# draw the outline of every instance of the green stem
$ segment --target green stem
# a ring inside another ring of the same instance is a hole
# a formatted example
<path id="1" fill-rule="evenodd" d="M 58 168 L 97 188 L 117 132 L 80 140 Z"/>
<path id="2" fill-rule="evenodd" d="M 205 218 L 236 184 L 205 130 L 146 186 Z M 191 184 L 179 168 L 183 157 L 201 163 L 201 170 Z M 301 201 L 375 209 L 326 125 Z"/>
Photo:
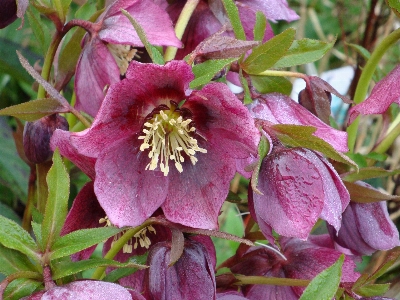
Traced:
<path id="1" fill-rule="evenodd" d="M 48 81 L 49 79 L 52 66 L 54 59 L 55 54 L 62 39 L 64 35 L 63 33 L 57 31 L 53 37 L 52 41 L 46 55 L 43 66 L 41 75 L 44 80 Z M 41 99 L 45 98 L 45 91 L 43 87 L 44 86 L 39 85 L 37 97 L 37 99 Z"/>
<path id="2" fill-rule="evenodd" d="M 397 124 L 384 138 L 373 150 L 373 152 L 380 153 L 385 153 L 390 147 L 393 143 L 396 138 L 400 135 L 400 124 Z"/>
<path id="3" fill-rule="evenodd" d="M 308 79 L 307 75 L 301 73 L 288 71 L 269 70 L 266 70 L 256 75 L 259 76 L 268 76 L 287 77 L 292 77 L 301 78 L 305 80 L 306 81 L 308 81 Z"/>
<path id="4" fill-rule="evenodd" d="M 32 165 L 30 169 L 30 174 L 28 184 L 28 189 L 27 202 L 24 213 L 22 222 L 22 226 L 25 230 L 29 232 L 31 227 L 32 207 L 34 206 L 36 194 L 36 165 Z"/>
<path id="5" fill-rule="evenodd" d="M 263 277 L 265 276 L 252 276 L 236 275 L 235 277 L 240 281 L 234 284 L 240 285 L 257 284 L 271 285 L 286 286 L 299 286 L 303 287 L 307 286 L 310 282 L 310 280 L 295 279 L 287 278 Z"/>
<path id="6" fill-rule="evenodd" d="M 134 228 L 132 228 L 128 230 L 115 242 L 113 244 L 109 251 L 108 251 L 104 257 L 106 259 L 113 259 L 116 255 L 123 247 L 132 237 L 143 229 L 152 224 L 154 222 L 151 220 L 147 220 L 141 225 Z M 103 278 L 106 267 L 98 267 L 94 272 L 91 279 L 100 280 Z"/>
<path id="7" fill-rule="evenodd" d="M 381 41 L 378 45 L 371 55 L 371 56 L 364 67 L 359 80 L 357 86 L 354 97 L 355 104 L 361 103 L 366 97 L 371 80 L 377 66 L 379 62 L 387 50 L 393 45 L 400 39 L 400 29 L 397 29 L 390 34 Z M 348 147 L 350 152 L 354 152 L 354 148 L 358 129 L 359 121 L 359 116 L 353 122 L 347 129 L 348 137 Z"/>
<path id="8" fill-rule="evenodd" d="M 177 37 L 181 40 L 183 36 L 184 32 L 191 17 L 200 0 L 188 0 L 185 5 L 179 17 L 175 26 L 175 33 Z M 166 50 L 164 55 L 164 59 L 165 61 L 169 61 L 175 58 L 177 50 L 177 48 L 172 46 L 168 46 Z"/>

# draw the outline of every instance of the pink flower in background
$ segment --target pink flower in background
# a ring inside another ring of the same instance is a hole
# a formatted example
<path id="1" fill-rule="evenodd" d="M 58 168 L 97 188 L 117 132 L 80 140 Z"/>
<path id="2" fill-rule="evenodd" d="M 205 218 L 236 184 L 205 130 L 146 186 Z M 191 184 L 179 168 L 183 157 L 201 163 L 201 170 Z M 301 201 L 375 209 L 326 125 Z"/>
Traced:
<path id="1" fill-rule="evenodd" d="M 167 13 L 151 0 L 118 0 L 109 6 L 94 25 L 92 31 L 84 40 L 84 46 L 77 66 L 75 80 L 76 95 L 77 99 L 76 106 L 77 110 L 82 110 L 94 117 L 96 114 L 104 98 L 106 88 L 113 83 L 120 81 L 120 75 L 125 73 L 129 63 L 136 56 L 136 50 L 132 47 L 144 47 L 128 18 L 123 15 L 120 10 L 124 9 L 130 13 L 138 22 L 143 28 L 150 43 L 154 45 L 164 45 L 180 47 L 182 43 L 176 38 L 172 24 Z"/>
<path id="2" fill-rule="evenodd" d="M 170 221 L 197 228 L 217 228 L 217 219 L 221 206 L 227 195 L 230 181 L 236 172 L 236 160 L 245 158 L 255 153 L 259 139 L 259 133 L 248 111 L 225 84 L 219 83 L 208 84 L 198 91 L 188 90 L 189 83 L 194 77 L 189 66 L 183 61 L 173 61 L 163 66 L 152 64 L 143 64 L 133 61 L 129 67 L 125 79 L 111 86 L 100 110 L 90 128 L 80 133 L 71 134 L 71 142 L 80 154 L 97 159 L 95 167 L 96 171 L 94 187 L 96 195 L 112 224 L 119 226 L 138 226 L 161 206 L 166 218 Z"/>

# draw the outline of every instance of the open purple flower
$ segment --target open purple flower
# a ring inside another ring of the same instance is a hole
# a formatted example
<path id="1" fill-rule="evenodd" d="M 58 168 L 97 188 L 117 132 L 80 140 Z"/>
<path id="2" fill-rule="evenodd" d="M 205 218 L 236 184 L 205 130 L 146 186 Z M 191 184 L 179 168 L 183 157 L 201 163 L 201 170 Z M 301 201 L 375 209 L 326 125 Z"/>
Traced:
<path id="1" fill-rule="evenodd" d="M 306 239 L 318 218 L 322 218 L 339 231 L 341 223 L 341 217 L 350 200 L 349 194 L 339 176 L 331 164 L 324 158 L 318 154 L 305 148 L 287 148 L 280 145 L 274 145 L 271 153 L 264 158 L 261 167 L 258 180 L 258 190 L 264 194 L 253 192 L 249 199 L 250 211 L 255 219 L 259 224 L 261 230 L 269 240 L 273 240 L 271 229 L 284 236 Z"/>
<path id="2" fill-rule="evenodd" d="M 108 7 L 91 29 L 90 35 L 85 38 L 84 43 L 84 47 L 79 60 L 76 71 L 75 84 L 77 100 L 76 105 L 77 109 L 82 110 L 91 115 L 95 116 L 104 98 L 104 90 L 111 84 L 120 81 L 120 75 L 124 74 L 130 61 L 136 56 L 136 50 L 132 47 L 144 47 L 128 18 L 123 15 L 120 10 L 124 9 L 130 13 L 138 22 L 143 28 L 150 43 L 154 45 L 163 45 L 180 47 L 181 43 L 176 37 L 170 20 L 168 14 L 151 0 L 117 0 Z"/>
<path id="3" fill-rule="evenodd" d="M 176 58 L 181 59 L 193 51 L 198 44 L 208 37 L 220 30 L 223 25 L 229 22 L 221 0 L 201 0 L 196 8 L 184 34 L 182 40 L 185 48 L 178 50 Z M 243 0 L 236 2 L 241 20 L 248 40 L 253 40 L 253 30 L 255 23 L 257 10 L 263 12 L 268 20 L 274 22 L 278 20 L 294 21 L 299 18 L 297 14 L 289 8 L 286 0 L 274 0 L 270 1 L 256 0 Z M 174 22 L 178 19 L 180 13 L 186 1 L 180 0 L 173 1 L 167 10 Z M 264 39 L 265 41 L 273 37 L 273 32 L 268 22 Z"/>
<path id="4" fill-rule="evenodd" d="M 294 238 L 280 238 L 279 243 L 282 249 L 281 253 L 262 246 L 252 247 L 230 268 L 232 272 L 250 276 L 258 276 L 277 277 L 299 279 L 313 279 L 316 275 L 336 262 L 342 253 L 333 248 L 333 244 L 328 235 L 321 235 L 317 236 L 310 236 L 308 240 L 304 241 Z M 297 300 L 302 293 L 304 289 L 303 287 L 296 287 L 265 285 L 251 285 L 243 287 L 244 296 L 250 299 L 256 300 L 261 299 L 278 300 L 282 299 L 289 300 Z M 358 279 L 359 275 L 354 270 L 356 266 L 353 260 L 349 256 L 345 256 L 342 272 L 341 283 L 354 282 Z"/>
<path id="5" fill-rule="evenodd" d="M 169 266 L 171 250 L 171 243 L 167 242 L 162 242 L 155 245 L 150 250 L 147 263 L 150 267 L 147 271 L 147 287 L 146 289 L 150 299 L 188 299 L 188 298 L 209 300 L 216 299 L 216 290 L 213 261 L 206 247 L 201 243 L 190 238 L 185 240 L 184 249 L 182 255 L 174 265 Z"/>
<path id="6" fill-rule="evenodd" d="M 161 206 L 165 216 L 170 221 L 197 228 L 216 228 L 219 210 L 228 192 L 230 182 L 236 171 L 236 159 L 243 159 L 255 153 L 259 139 L 259 134 L 248 111 L 225 84 L 217 83 L 207 84 L 202 90 L 191 92 L 188 87 L 193 75 L 189 66 L 183 61 L 173 61 L 163 66 L 152 64 L 143 64 L 133 61 L 129 67 L 125 79 L 111 86 L 100 110 L 90 128 L 80 133 L 71 133 L 71 141 L 80 154 L 96 158 L 96 175 L 94 187 L 98 200 L 112 223 L 117 226 L 136 226 L 140 224 Z"/>
<path id="7" fill-rule="evenodd" d="M 362 203 L 350 202 L 343 214 L 342 221 L 342 225 L 338 233 L 335 229 L 328 225 L 329 232 L 333 240 L 339 245 L 350 250 L 357 255 L 370 255 L 378 250 L 388 250 L 400 245 L 399 237 L 399 233 L 396 227 L 388 215 L 386 201 L 381 202 L 367 203 Z M 366 185 L 362 181 L 357 184 Z"/>

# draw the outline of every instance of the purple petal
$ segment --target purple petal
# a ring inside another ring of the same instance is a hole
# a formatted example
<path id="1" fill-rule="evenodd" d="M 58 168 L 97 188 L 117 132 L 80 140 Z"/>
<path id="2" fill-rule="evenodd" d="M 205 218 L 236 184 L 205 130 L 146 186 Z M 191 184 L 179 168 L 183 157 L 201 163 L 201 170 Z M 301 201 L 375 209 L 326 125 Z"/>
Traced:
<path id="1" fill-rule="evenodd" d="M 285 20 L 289 22 L 300 19 L 294 10 L 290 9 L 286 0 L 274 0 L 270 1 L 256 0 L 242 0 L 241 3 L 248 6 L 253 8 L 255 11 L 260 10 L 264 13 L 267 19 L 273 21 L 281 20 Z"/>
<path id="2" fill-rule="evenodd" d="M 290 98 L 284 95 L 276 93 L 265 95 L 258 99 L 248 106 L 251 114 L 255 118 L 268 121 L 274 124 L 287 124 L 313 126 L 317 129 L 314 135 L 324 140 L 333 146 L 337 151 L 344 152 L 348 152 L 347 141 L 347 133 L 342 131 L 337 130 L 327 125 L 299 104 L 294 101 Z"/>
<path id="3" fill-rule="evenodd" d="M 198 155 L 198 162 L 193 166 L 188 159 L 182 164 L 184 172 L 178 173 L 177 169 L 172 169 L 168 175 L 170 177 L 167 198 L 162 208 L 167 219 L 190 227 L 206 229 L 218 229 L 218 217 L 220 209 L 228 193 L 230 181 L 233 177 L 235 173 L 235 164 L 230 158 L 223 155 L 211 145 L 206 145 L 198 144 L 202 147 L 207 149 L 207 153 L 201 153 Z"/>
<path id="4" fill-rule="evenodd" d="M 105 14 L 99 36 L 102 40 L 116 44 L 128 44 L 138 46 L 143 46 L 143 45 L 128 18 L 122 14 L 120 10 L 123 9 L 127 10 L 141 26 L 145 32 L 149 42 L 154 45 L 159 45 L 181 47 L 181 42 L 176 37 L 172 23 L 167 13 L 152 1 L 150 0 L 120 0 L 113 3 L 109 8 Z"/>
<path id="5" fill-rule="evenodd" d="M 120 71 L 115 60 L 107 47 L 103 42 L 96 38 L 94 38 L 85 45 L 77 65 L 75 80 L 76 96 L 77 98 L 75 106 L 77 110 L 81 110 L 94 117 L 97 113 L 100 107 L 105 95 L 104 89 L 108 86 L 112 84 L 120 81 Z"/>
<path id="6" fill-rule="evenodd" d="M 239 158 L 245 158 L 249 157 L 250 153 L 256 154 L 258 144 L 260 137 L 259 130 L 255 127 L 253 119 L 247 110 L 226 85 L 219 83 L 212 83 L 205 86 L 201 91 L 197 91 L 192 94 L 184 105 L 184 107 L 189 108 L 194 114 L 193 118 L 199 133 L 206 138 L 207 142 L 232 157 Z"/>
<path id="7" fill-rule="evenodd" d="M 396 103 L 400 105 L 400 85 L 398 84 L 400 79 L 400 65 L 397 65 L 389 74 L 375 85 L 372 91 L 370 96 L 363 102 L 352 107 L 349 111 L 349 123 L 352 123 L 356 117 L 360 114 L 366 115 L 375 114 L 381 114 L 385 112 L 392 103 Z"/>
<path id="8" fill-rule="evenodd" d="M 87 175 L 94 181 L 95 175 L 95 164 L 96 160 L 94 158 L 81 155 L 72 145 L 70 140 L 71 132 L 67 131 L 59 130 L 59 129 L 54 132 L 50 142 L 51 149 L 53 150 L 58 147 L 62 155 L 70 160 Z"/>
<path id="9" fill-rule="evenodd" d="M 261 195 L 253 192 L 254 209 L 258 219 L 261 219 L 271 226 L 278 233 L 285 236 L 300 237 L 298 238 L 306 239 L 321 213 L 324 206 L 325 193 L 324 192 L 324 183 L 317 165 L 314 164 L 314 158 L 309 158 L 310 154 L 303 149 L 295 148 L 297 149 L 289 149 L 277 150 L 267 157 L 262 164 L 259 176 L 258 188 L 265 195 Z"/>
<path id="10" fill-rule="evenodd" d="M 360 233 L 365 242 L 375 249 L 384 250 L 388 250 L 400 245 L 399 244 L 399 234 L 396 227 L 390 218 L 387 210 L 386 201 L 381 202 L 369 203 L 353 203 L 352 205 Z"/>
<path id="11" fill-rule="evenodd" d="M 322 211 L 320 217 L 339 230 L 341 223 L 342 214 L 350 201 L 350 196 L 339 176 L 333 166 L 324 158 L 305 148 L 303 152 L 297 152 L 302 156 L 312 162 L 315 167 L 319 170 L 319 174 L 322 180 L 322 186 L 324 194 L 324 206 Z"/>
<path id="12" fill-rule="evenodd" d="M 82 281 L 77 281 L 67 284 L 63 286 L 58 286 L 49 290 L 43 294 L 41 300 L 50 300 L 59 299 L 72 300 L 79 299 L 83 300 L 100 299 L 127 300 L 132 299 L 131 295 L 126 289 L 119 285 L 112 283 L 100 281 L 84 280 Z"/>
<path id="13" fill-rule="evenodd" d="M 155 212 L 165 200 L 167 194 L 168 178 L 158 171 L 149 171 L 145 170 L 149 157 L 139 150 L 140 142 L 136 137 L 127 137 L 129 138 L 119 140 L 105 149 L 99 156 L 96 163 L 96 169 L 95 192 L 101 205 L 105 211 L 112 224 L 119 227 L 126 226 L 138 226 Z"/>

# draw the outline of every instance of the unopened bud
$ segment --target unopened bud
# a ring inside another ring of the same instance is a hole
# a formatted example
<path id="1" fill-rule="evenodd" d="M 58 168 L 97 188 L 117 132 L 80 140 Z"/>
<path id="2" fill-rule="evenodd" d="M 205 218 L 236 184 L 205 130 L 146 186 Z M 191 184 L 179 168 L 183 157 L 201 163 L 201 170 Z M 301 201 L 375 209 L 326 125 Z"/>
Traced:
<path id="1" fill-rule="evenodd" d="M 17 19 L 17 7 L 16 0 L 2 0 L 1 2 L 0 17 L 0 29 L 4 28 L 13 22 Z"/>
<path id="2" fill-rule="evenodd" d="M 33 122 L 26 122 L 24 130 L 23 139 L 23 143 L 25 154 L 29 161 L 37 164 L 45 162 L 51 159 L 53 152 L 50 148 L 50 140 L 53 134 L 56 129 L 68 130 L 69 126 L 67 120 L 63 117 L 59 115 L 55 114 L 53 115 L 47 116 Z"/>

